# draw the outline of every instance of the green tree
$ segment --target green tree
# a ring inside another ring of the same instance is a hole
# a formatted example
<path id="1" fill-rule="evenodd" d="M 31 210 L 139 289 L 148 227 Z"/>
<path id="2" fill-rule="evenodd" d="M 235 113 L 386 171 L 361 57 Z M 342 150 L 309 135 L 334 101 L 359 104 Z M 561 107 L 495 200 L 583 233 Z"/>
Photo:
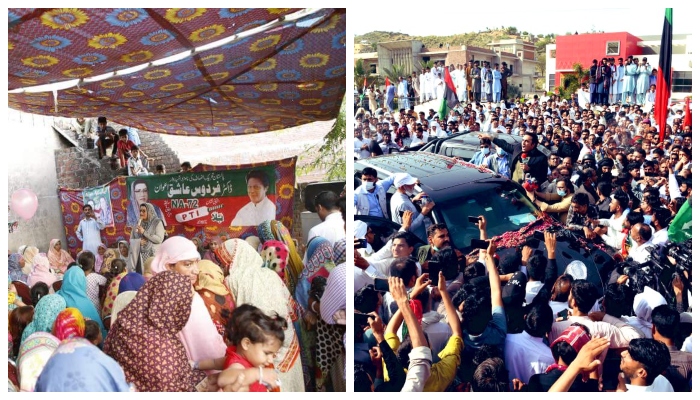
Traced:
<path id="1" fill-rule="evenodd" d="M 354 83 L 358 91 L 361 91 L 364 85 L 365 77 L 367 80 L 367 85 L 368 87 L 376 83 L 376 77 L 371 77 L 369 70 L 365 69 L 363 64 L 363 60 L 359 59 L 355 61 L 354 74 Z"/>
<path id="2" fill-rule="evenodd" d="M 424 60 L 419 60 L 419 64 L 421 68 L 431 69 L 433 67 L 434 63 L 432 60 L 422 61 Z"/>
<path id="3" fill-rule="evenodd" d="M 575 63 L 573 66 L 573 73 L 562 75 L 560 78 L 560 85 L 555 88 L 555 92 L 564 98 L 569 98 L 572 93 L 576 93 L 583 83 L 588 80 L 589 70 L 582 67 L 581 63 Z"/>
<path id="4" fill-rule="evenodd" d="M 400 65 L 395 64 L 391 64 L 391 69 L 387 68 L 383 69 L 384 73 L 389 79 L 392 83 L 397 83 L 400 76 L 404 77 L 408 75 L 404 67 Z"/>
<path id="5" fill-rule="evenodd" d="M 319 149 L 318 144 L 311 145 L 306 147 L 302 156 L 303 159 L 308 155 L 313 155 L 311 162 L 304 166 L 299 168 L 298 174 L 304 174 L 314 170 L 322 170 L 327 172 L 325 178 L 327 181 L 340 180 L 345 180 L 346 176 L 346 103 L 347 93 L 341 105 L 335 122 L 332 128 L 323 138 L 323 142 Z"/>
<path id="6" fill-rule="evenodd" d="M 517 35 L 518 33 L 518 32 L 517 28 L 513 26 L 509 26 L 505 31 L 506 31 L 506 34 L 511 35 Z"/>

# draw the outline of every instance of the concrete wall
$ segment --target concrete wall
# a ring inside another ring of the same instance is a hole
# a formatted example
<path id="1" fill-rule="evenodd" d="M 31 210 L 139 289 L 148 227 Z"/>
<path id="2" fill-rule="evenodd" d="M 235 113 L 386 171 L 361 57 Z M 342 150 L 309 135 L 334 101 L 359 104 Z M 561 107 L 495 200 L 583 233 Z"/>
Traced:
<path id="1" fill-rule="evenodd" d="M 10 140 L 2 144 L 12 148 L 6 148 L 6 160 L 8 171 L 8 204 L 14 191 L 23 188 L 31 189 L 38 196 L 38 208 L 36 214 L 28 221 L 24 221 L 12 211 L 7 212 L 9 221 L 19 221 L 18 229 L 8 235 L 8 247 L 14 253 L 21 244 L 34 245 L 42 252 L 46 252 L 50 239 L 57 238 L 62 240 L 65 248 L 65 235 L 57 191 L 58 185 L 54 161 L 54 151 L 69 148 L 51 128 L 53 118 L 22 113 L 8 109 L 8 123 L 4 130 Z"/>

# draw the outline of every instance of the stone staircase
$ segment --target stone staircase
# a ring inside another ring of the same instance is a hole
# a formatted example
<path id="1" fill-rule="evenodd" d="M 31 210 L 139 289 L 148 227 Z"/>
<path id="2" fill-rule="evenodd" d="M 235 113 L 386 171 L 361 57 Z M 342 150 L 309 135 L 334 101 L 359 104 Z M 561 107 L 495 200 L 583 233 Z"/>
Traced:
<path id="1" fill-rule="evenodd" d="M 60 121 L 53 125 L 53 130 L 74 146 L 68 148 L 55 151 L 56 170 L 59 186 L 75 189 L 102 185 L 121 175 L 127 175 L 127 168 L 112 169 L 111 161 L 109 156 L 99 159 L 96 144 L 93 149 L 88 149 L 87 138 L 78 138 L 76 134 L 68 129 Z M 159 134 L 138 130 L 141 141 L 140 149 L 149 157 L 150 171 L 155 171 L 156 164 L 164 164 L 167 172 L 175 172 L 179 170 L 180 162 L 177 155 L 162 139 Z M 110 125 L 118 132 L 123 126 L 111 123 Z"/>

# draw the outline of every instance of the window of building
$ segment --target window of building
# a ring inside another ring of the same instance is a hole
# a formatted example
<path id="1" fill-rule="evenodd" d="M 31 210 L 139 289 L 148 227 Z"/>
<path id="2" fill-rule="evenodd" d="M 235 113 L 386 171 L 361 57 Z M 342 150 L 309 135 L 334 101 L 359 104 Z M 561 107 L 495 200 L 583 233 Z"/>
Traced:
<path id="1" fill-rule="evenodd" d="M 680 93 L 692 93 L 692 71 L 674 71 L 672 78 L 672 87 L 670 91 Z"/>
<path id="2" fill-rule="evenodd" d="M 552 89 L 553 88 L 556 86 L 555 81 L 555 74 L 549 74 L 548 77 L 548 88 Z"/>
<path id="3" fill-rule="evenodd" d="M 606 55 L 619 55 L 620 53 L 620 41 L 610 41 L 606 42 Z"/>
<path id="4" fill-rule="evenodd" d="M 372 74 L 377 74 L 377 64 L 370 64 L 369 67 L 369 73 Z"/>
<path id="5" fill-rule="evenodd" d="M 550 50 L 549 54 L 550 58 L 556 58 L 556 49 L 551 49 L 553 50 Z"/>

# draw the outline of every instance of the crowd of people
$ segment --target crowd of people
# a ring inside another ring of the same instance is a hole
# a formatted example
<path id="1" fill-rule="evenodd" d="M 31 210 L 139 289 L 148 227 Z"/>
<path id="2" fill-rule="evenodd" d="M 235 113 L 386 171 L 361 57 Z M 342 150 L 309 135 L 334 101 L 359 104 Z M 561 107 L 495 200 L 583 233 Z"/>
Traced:
<path id="1" fill-rule="evenodd" d="M 355 183 L 355 214 L 394 220 L 402 229 L 385 239 L 364 222 L 355 220 L 354 285 L 355 328 L 354 391 L 689 391 L 692 386 L 692 281 L 690 223 L 692 183 L 692 127 L 681 110 L 670 109 L 667 121 L 655 121 L 653 112 L 646 112 L 639 97 L 596 98 L 594 103 L 544 96 L 522 101 L 478 102 L 469 91 L 464 102 L 443 120 L 431 109 L 427 116 L 409 106 L 398 110 L 357 108 L 355 126 L 355 159 L 363 159 L 402 150 L 414 150 L 416 144 L 466 131 L 478 133 L 479 149 L 469 162 L 486 168 L 521 185 L 541 218 L 552 217 L 561 231 L 544 231 L 545 252 L 525 244 L 517 248 L 516 256 L 498 257 L 495 238 L 487 238 L 485 216 L 475 223 L 489 248 L 462 255 L 450 242 L 450 226 L 431 220 L 431 211 L 436 205 L 415 192 L 416 179 L 402 172 L 379 179 L 376 169 L 365 168 Z M 574 277 L 577 263 L 597 269 L 593 258 L 558 267 L 556 253 L 563 235 L 603 250 L 614 262 L 600 271 L 602 286 Z M 503 139 L 508 135 L 522 136 L 518 142 Z M 427 243 L 419 249 L 415 236 Z"/>
<path id="2" fill-rule="evenodd" d="M 286 227 L 280 221 L 268 220 L 257 226 L 257 234 L 242 238 L 229 238 L 226 233 L 208 240 L 165 235 L 164 222 L 150 202 L 140 204 L 138 221 L 132 228 L 130 242 L 122 241 L 108 246 L 99 239 L 104 224 L 87 204 L 83 208 L 85 216 L 77 231 L 83 247 L 74 260 L 58 239 L 51 240 L 45 253 L 33 246 L 22 246 L 8 256 L 9 318 L 8 347 L 8 387 L 12 391 L 345 391 L 345 232 L 344 199 L 332 192 L 321 192 L 314 201 L 322 221 L 309 232 L 309 241 L 301 252 Z"/>

